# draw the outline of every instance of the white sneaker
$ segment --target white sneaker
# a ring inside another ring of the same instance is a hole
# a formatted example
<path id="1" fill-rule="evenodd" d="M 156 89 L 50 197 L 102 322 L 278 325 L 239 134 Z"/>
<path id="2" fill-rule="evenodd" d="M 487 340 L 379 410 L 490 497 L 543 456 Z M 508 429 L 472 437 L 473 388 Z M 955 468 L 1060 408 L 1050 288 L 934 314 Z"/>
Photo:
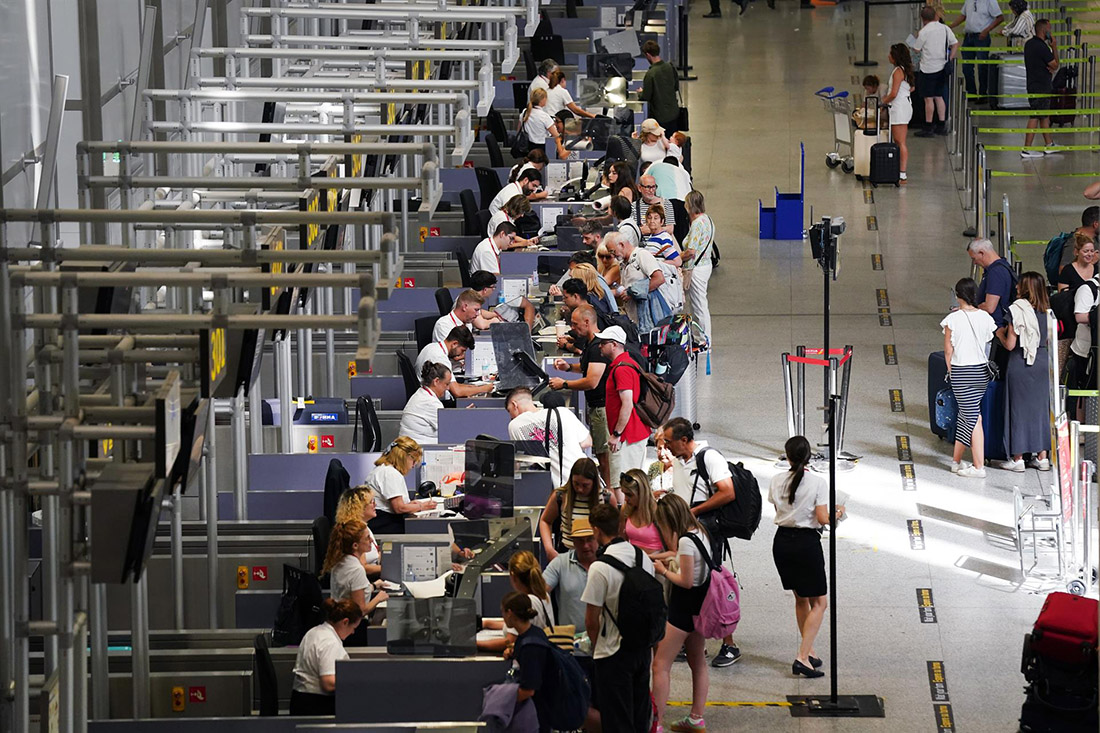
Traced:
<path id="1" fill-rule="evenodd" d="M 1044 153 L 1047 155 L 1058 154 L 1062 152 L 1061 148 L 1062 147 L 1055 143 L 1053 143 L 1045 147 Z"/>
<path id="2" fill-rule="evenodd" d="M 1009 460 L 1007 461 L 996 461 L 992 464 L 997 468 L 1004 470 L 1021 473 L 1025 471 L 1025 465 L 1023 459 L 1016 461 Z"/>
<path id="3" fill-rule="evenodd" d="M 1044 156 L 1044 151 L 1036 150 L 1024 150 L 1020 152 L 1020 158 L 1039 158 Z"/>
<path id="4" fill-rule="evenodd" d="M 979 468 L 971 465 L 962 468 L 957 472 L 957 476 L 969 478 L 986 478 L 986 472 L 984 468 Z"/>
<path id="5" fill-rule="evenodd" d="M 1027 466 L 1041 471 L 1051 471 L 1051 462 L 1047 459 L 1037 459 L 1033 458 L 1027 462 Z"/>
<path id="6" fill-rule="evenodd" d="M 954 474 L 958 474 L 960 470 L 971 465 L 964 461 L 958 462 L 951 462 L 951 472 Z"/>

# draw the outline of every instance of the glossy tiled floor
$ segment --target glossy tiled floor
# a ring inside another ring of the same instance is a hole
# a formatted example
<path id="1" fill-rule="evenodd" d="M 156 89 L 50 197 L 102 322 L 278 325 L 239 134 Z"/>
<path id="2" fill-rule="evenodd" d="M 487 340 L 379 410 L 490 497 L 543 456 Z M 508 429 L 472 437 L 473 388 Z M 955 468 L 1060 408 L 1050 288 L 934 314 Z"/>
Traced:
<path id="1" fill-rule="evenodd" d="M 822 276 L 801 243 L 757 240 L 757 199 L 797 188 L 797 143 L 807 143 L 806 196 L 815 213 L 845 216 L 840 280 L 833 287 L 833 344 L 855 346 L 846 449 L 864 457 L 853 472 L 841 475 L 839 487 L 853 496 L 838 541 L 840 692 L 885 697 L 886 720 L 797 720 L 783 707 L 729 707 L 724 702 L 783 701 L 788 694 L 828 694 L 830 679 L 796 680 L 789 672 L 798 641 L 789 594 L 782 590 L 769 553 L 773 532 L 769 504 L 760 531 L 750 543 L 734 541 L 735 562 L 744 586 L 739 642 L 744 660 L 729 669 L 711 671 L 709 730 L 852 730 L 937 731 L 927 662 L 943 661 L 957 731 L 1013 731 L 1023 697 L 1019 665 L 1021 642 L 1052 583 L 1020 579 L 1014 546 L 995 526 L 1013 524 L 1012 486 L 1036 493 L 1052 474 L 1012 474 L 991 469 L 986 481 L 958 479 L 948 472 L 949 446 L 930 435 L 927 416 L 926 358 L 943 344 L 937 324 L 948 307 L 948 287 L 970 271 L 962 231 L 967 224 L 945 140 L 910 139 L 909 187 L 876 189 L 869 203 L 859 182 L 822 164 L 832 145 L 831 120 L 811 93 L 822 86 L 856 89 L 849 39 L 862 46 L 862 4 L 800 11 L 797 1 L 779 0 L 776 12 L 757 1 L 739 18 L 728 7 L 722 20 L 705 20 L 706 4 L 696 0 L 691 12 L 691 61 L 700 79 L 687 86 L 693 126 L 695 180 L 717 224 L 724 259 L 709 288 L 717 340 L 710 376 L 701 378 L 697 404 L 705 438 L 753 469 L 763 487 L 776 471 L 772 464 L 787 436 L 779 355 L 799 344 L 820 346 Z M 1067 154 L 1026 163 L 1009 152 L 990 154 L 992 168 L 1040 173 L 1036 178 L 998 179 L 995 197 L 1011 195 L 1014 232 L 1019 239 L 1045 239 L 1074 225 L 1086 203 L 1080 193 L 1087 178 L 1051 178 L 1049 174 L 1096 170 L 1094 153 Z M 887 46 L 909 33 L 912 9 L 874 8 L 871 55 L 884 78 Z M 909 436 L 917 490 L 903 491 L 895 436 Z M 938 623 L 920 623 L 916 588 L 931 588 Z M 687 665 L 675 666 L 672 699 L 690 697 Z M 912 550 L 907 530 L 909 519 L 923 520 L 924 550 Z M 886 289 L 893 325 L 879 325 L 877 289 Z M 891 389 L 902 389 L 904 412 L 891 411 Z M 810 412 L 807 433 L 818 440 L 820 412 Z M 886 366 L 883 345 L 895 345 L 898 364 Z M 811 404 L 821 396 L 816 374 L 807 393 Z M 817 647 L 823 655 L 829 650 L 829 631 L 824 628 Z M 963 518 L 946 522 L 938 510 L 950 510 Z M 873 270 L 871 254 L 882 254 L 882 271 Z M 876 217 L 878 231 L 868 231 L 869 216 Z M 1025 258 L 1038 265 L 1038 250 Z"/>

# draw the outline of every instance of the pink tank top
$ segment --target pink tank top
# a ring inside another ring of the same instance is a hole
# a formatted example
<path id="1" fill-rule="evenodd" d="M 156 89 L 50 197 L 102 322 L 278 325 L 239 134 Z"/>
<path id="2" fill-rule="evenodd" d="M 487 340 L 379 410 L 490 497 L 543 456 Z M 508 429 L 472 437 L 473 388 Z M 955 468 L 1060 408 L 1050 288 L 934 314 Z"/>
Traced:
<path id="1" fill-rule="evenodd" d="M 644 551 L 660 551 L 664 549 L 662 541 L 657 527 L 655 523 L 643 528 L 637 528 L 628 517 L 625 526 L 625 534 L 628 541 L 635 546 L 640 548 Z"/>

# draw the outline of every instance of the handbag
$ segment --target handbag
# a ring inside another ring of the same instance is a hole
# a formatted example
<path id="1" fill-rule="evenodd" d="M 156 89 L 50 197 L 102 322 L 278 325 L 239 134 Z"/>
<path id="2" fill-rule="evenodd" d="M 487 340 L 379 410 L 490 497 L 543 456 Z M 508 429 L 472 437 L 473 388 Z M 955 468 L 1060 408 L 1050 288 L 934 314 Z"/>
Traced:
<path id="1" fill-rule="evenodd" d="M 994 381 L 1000 379 L 1000 369 L 997 363 L 987 357 L 986 364 L 986 371 L 990 381 Z M 976 341 L 978 340 L 977 334 L 972 322 L 968 315 L 966 319 L 970 326 Z"/>

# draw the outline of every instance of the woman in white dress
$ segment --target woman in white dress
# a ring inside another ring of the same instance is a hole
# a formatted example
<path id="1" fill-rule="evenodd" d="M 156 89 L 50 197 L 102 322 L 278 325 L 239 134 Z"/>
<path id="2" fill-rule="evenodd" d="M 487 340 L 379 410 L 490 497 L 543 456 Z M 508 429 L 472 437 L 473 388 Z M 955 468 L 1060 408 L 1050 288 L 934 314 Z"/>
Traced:
<path id="1" fill-rule="evenodd" d="M 894 67 L 890 80 L 888 91 L 882 101 L 889 106 L 889 118 L 892 136 L 899 149 L 900 183 L 907 184 L 907 164 L 908 156 L 907 139 L 908 125 L 913 115 L 911 96 L 911 90 L 915 82 L 912 60 L 907 45 L 900 43 L 890 46 L 889 61 Z"/>

